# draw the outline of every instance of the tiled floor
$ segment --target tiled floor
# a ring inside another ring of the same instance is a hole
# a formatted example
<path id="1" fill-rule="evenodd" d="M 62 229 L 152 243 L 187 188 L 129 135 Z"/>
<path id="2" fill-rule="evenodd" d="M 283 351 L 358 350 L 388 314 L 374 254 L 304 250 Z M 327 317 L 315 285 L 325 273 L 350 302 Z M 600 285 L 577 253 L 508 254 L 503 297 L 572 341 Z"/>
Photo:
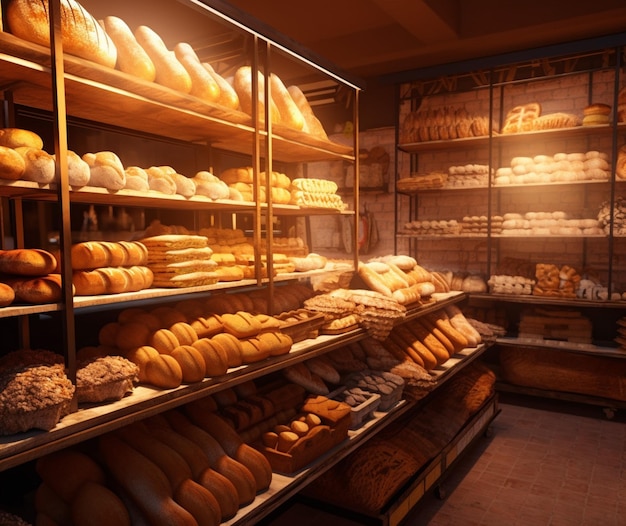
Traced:
<path id="1" fill-rule="evenodd" d="M 501 397 L 501 412 L 492 424 L 490 438 L 480 438 L 473 448 L 462 458 L 441 486 L 445 499 L 439 499 L 433 493 L 425 496 L 403 522 L 407 526 L 626 526 L 626 424 L 621 416 L 610 420 L 599 407 L 587 408 L 576 405 L 510 397 Z M 328 526 L 347 526 L 361 523 L 312 510 L 298 504 L 271 524 L 308 524 L 304 516 Z"/>

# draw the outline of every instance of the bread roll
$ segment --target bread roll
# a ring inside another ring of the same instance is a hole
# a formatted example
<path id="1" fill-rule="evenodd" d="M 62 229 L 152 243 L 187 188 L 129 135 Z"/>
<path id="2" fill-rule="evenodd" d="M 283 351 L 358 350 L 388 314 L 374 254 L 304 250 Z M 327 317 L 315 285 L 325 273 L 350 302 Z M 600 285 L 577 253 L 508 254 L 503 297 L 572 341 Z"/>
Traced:
<path id="1" fill-rule="evenodd" d="M 3 146 L 0 146 L 0 179 L 17 180 L 23 176 L 25 169 L 25 162 L 23 157 L 15 150 L 11 148 Z"/>
<path id="2" fill-rule="evenodd" d="M 142 168 L 135 166 L 125 168 L 125 187 L 123 188 L 143 192 L 148 192 L 150 188 L 147 172 Z"/>
<path id="3" fill-rule="evenodd" d="M 56 170 L 54 157 L 43 150 L 31 147 L 20 147 L 15 150 L 23 157 L 25 168 L 22 175 L 22 179 L 35 182 L 42 184 L 47 184 L 53 182 L 55 178 L 55 170 Z"/>
<path id="4" fill-rule="evenodd" d="M 212 104 L 218 100 L 220 93 L 220 88 L 214 78 L 200 61 L 194 49 L 187 42 L 179 42 L 174 48 L 174 52 L 176 57 L 186 70 L 191 79 L 191 85 L 190 94 Z"/>
<path id="5" fill-rule="evenodd" d="M 6 282 L 14 289 L 16 301 L 33 304 L 37 304 L 56 303 L 62 300 L 63 293 L 61 276 L 58 274 L 50 274 L 46 276 L 33 278 L 10 279 Z"/>
<path id="6" fill-rule="evenodd" d="M 68 174 L 68 181 L 71 186 L 77 188 L 87 185 L 89 183 L 90 175 L 90 166 L 77 154 L 74 151 L 68 150 L 67 154 Z"/>
<path id="7" fill-rule="evenodd" d="M 125 173 L 124 168 L 120 159 L 114 152 L 105 151 L 94 153 L 87 153 L 82 156 L 83 160 L 89 165 L 90 173 L 89 185 L 99 187 L 106 188 L 110 190 L 121 190 L 125 185 Z"/>
<path id="8" fill-rule="evenodd" d="M 0 251 L 0 273 L 24 276 L 43 276 L 54 272 L 57 267 L 57 260 L 53 254 L 42 249 L 12 249 L 10 250 Z"/>
<path id="9" fill-rule="evenodd" d="M 15 297 L 15 293 L 12 287 L 5 283 L 0 282 L 0 307 L 4 307 L 10 305 L 14 301 Z"/>
<path id="10" fill-rule="evenodd" d="M 160 36 L 148 26 L 142 25 L 137 28 L 134 33 L 136 40 L 146 52 L 152 61 L 155 67 L 155 82 L 162 85 L 184 93 L 190 93 L 192 86 L 192 80 L 189 74 L 185 68 L 178 60 L 174 52 L 168 49 Z"/>
<path id="11" fill-rule="evenodd" d="M 0 146 L 16 149 L 20 147 L 29 147 L 41 150 L 43 147 L 43 139 L 37 134 L 29 130 L 18 128 L 4 128 L 0 130 Z"/>
<path id="12" fill-rule="evenodd" d="M 111 68 L 115 67 L 117 56 L 117 51 L 113 42 L 93 16 L 75 0 L 61 0 L 61 16 L 62 44 L 65 52 L 90 60 Z M 50 26 L 48 1 L 14 0 L 7 5 L 6 18 L 11 33 L 25 40 L 49 47 L 50 43 Z"/>
<path id="13" fill-rule="evenodd" d="M 176 184 L 172 177 L 164 171 L 162 167 L 156 167 L 154 166 L 147 169 L 149 188 L 152 190 L 168 195 L 172 195 L 176 194 Z"/>
<path id="14" fill-rule="evenodd" d="M 166 354 L 159 354 L 147 363 L 145 369 L 146 382 L 158 387 L 165 388 L 174 388 L 180 386 L 183 380 L 183 372 L 181 366 L 175 358 Z"/>
<path id="15" fill-rule="evenodd" d="M 116 67 L 121 71 L 133 75 L 149 82 L 154 82 L 156 75 L 156 70 L 154 64 L 146 52 L 137 41 L 133 33 L 125 21 L 120 18 L 113 16 L 106 16 L 103 21 L 103 25 L 108 35 L 117 47 L 117 58 Z"/>

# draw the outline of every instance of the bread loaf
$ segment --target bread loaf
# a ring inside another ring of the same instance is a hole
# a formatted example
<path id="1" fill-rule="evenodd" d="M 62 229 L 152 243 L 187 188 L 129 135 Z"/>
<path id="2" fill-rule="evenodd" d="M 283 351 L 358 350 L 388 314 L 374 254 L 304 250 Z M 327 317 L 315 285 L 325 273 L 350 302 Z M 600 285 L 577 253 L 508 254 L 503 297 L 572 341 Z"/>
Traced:
<path id="1" fill-rule="evenodd" d="M 292 85 L 287 88 L 289 93 L 303 116 L 305 123 L 303 131 L 307 132 L 314 136 L 324 140 L 328 140 L 328 137 L 321 122 L 315 115 L 306 97 L 302 91 L 298 86 Z"/>
<path id="2" fill-rule="evenodd" d="M 123 19 L 115 16 L 106 16 L 102 22 L 106 32 L 116 46 L 117 50 L 117 58 L 116 67 L 121 71 L 135 76 L 147 81 L 151 82 L 155 80 L 156 72 L 154 64 L 146 52 L 137 41 L 132 31 Z"/>
<path id="3" fill-rule="evenodd" d="M 81 486 L 71 503 L 70 508 L 70 513 L 73 524 L 89 524 L 93 526 L 131 526 L 131 519 L 128 511 L 121 498 L 105 485 L 93 482 L 87 482 Z"/>
<path id="4" fill-rule="evenodd" d="M 62 44 L 65 52 L 87 59 L 114 69 L 117 59 L 117 49 L 102 27 L 90 13 L 75 0 L 61 0 L 61 18 Z M 48 0 L 39 0 L 34 2 L 30 0 L 13 0 L 8 3 L 6 13 L 6 19 L 11 33 L 25 40 L 49 47 L 50 43 L 50 25 Z"/>
<path id="5" fill-rule="evenodd" d="M 77 188 L 87 185 L 89 183 L 90 175 L 90 166 L 77 154 L 74 151 L 68 150 L 67 154 L 68 174 L 68 182 L 72 187 Z"/>
<path id="6" fill-rule="evenodd" d="M 299 130 L 303 130 L 305 123 L 304 116 L 292 98 L 291 95 L 278 75 L 271 73 L 270 80 L 271 96 L 275 103 L 279 112 L 281 124 Z"/>
<path id="7" fill-rule="evenodd" d="M 25 276 L 43 276 L 54 272 L 57 267 L 57 261 L 54 255 L 46 250 L 38 249 L 13 249 L 9 250 L 0 251 L 0 273 L 7 274 Z"/>
<path id="8" fill-rule="evenodd" d="M 17 180 L 23 176 L 25 169 L 25 162 L 23 157 L 14 149 L 4 146 L 0 146 L 0 179 Z"/>
<path id="9" fill-rule="evenodd" d="M 233 85 L 240 102 L 241 109 L 252 116 L 252 68 L 249 66 L 242 66 L 236 72 L 234 76 Z M 258 98 L 257 105 L 258 115 L 260 122 L 264 122 L 266 113 L 264 96 L 265 96 L 265 76 L 259 70 L 258 75 Z M 272 123 L 276 123 L 280 122 L 280 112 L 274 101 L 270 99 L 268 111 Z"/>
<path id="10" fill-rule="evenodd" d="M 44 150 L 30 147 L 20 147 L 15 150 L 24 158 L 24 171 L 22 175 L 22 179 L 35 182 L 42 184 L 47 184 L 53 182 L 55 178 L 55 170 L 56 170 L 54 158 Z"/>
<path id="11" fill-rule="evenodd" d="M 191 78 L 191 85 L 190 94 L 206 102 L 214 103 L 218 100 L 220 93 L 220 88 L 214 78 L 200 61 L 194 49 L 187 42 L 179 42 L 174 48 L 174 52 L 177 59 L 183 66 Z"/>
<path id="12" fill-rule="evenodd" d="M 0 128 L 0 146 L 15 149 L 22 147 L 28 147 L 43 150 L 43 140 L 39 135 L 32 131 L 19 128 Z"/>
<path id="13" fill-rule="evenodd" d="M 89 165 L 90 173 L 89 185 L 99 187 L 106 188 L 110 190 L 121 190 L 125 185 L 125 172 L 121 161 L 117 155 L 110 151 L 103 151 L 95 153 L 87 153 L 82 156 L 83 160 Z"/>
<path id="14" fill-rule="evenodd" d="M 176 388 L 183 382 L 183 374 L 182 369 L 176 359 L 169 355 L 165 354 L 160 354 L 147 362 L 145 369 L 145 375 L 147 383 L 162 388 Z"/>
<path id="15" fill-rule="evenodd" d="M 143 25 L 136 28 L 134 33 L 136 40 L 149 56 L 155 67 L 155 82 L 162 85 L 184 93 L 189 93 L 192 87 L 192 80 L 189 74 L 185 68 L 176 57 L 175 53 L 167 48 L 161 37 L 153 30 L 147 26 Z"/>
<path id="16" fill-rule="evenodd" d="M 201 64 L 209 73 L 211 75 L 218 86 L 220 91 L 217 101 L 217 103 L 230 109 L 236 110 L 239 106 L 239 99 L 235 90 L 232 85 L 216 72 L 214 68 L 208 63 L 205 62 Z"/>

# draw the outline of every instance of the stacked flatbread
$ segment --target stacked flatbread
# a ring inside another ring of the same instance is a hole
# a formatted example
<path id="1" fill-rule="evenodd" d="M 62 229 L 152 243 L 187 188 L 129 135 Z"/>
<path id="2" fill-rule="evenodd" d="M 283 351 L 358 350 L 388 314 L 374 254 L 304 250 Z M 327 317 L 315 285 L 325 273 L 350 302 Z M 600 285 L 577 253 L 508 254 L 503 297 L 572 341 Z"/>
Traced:
<path id="1" fill-rule="evenodd" d="M 184 287 L 208 285 L 216 283 L 219 279 L 216 270 L 217 264 L 212 258 L 213 251 L 208 245 L 208 240 L 205 236 L 176 234 L 160 235 L 144 238 L 142 242 L 148 250 L 148 266 L 154 274 L 153 286 L 160 287 Z"/>

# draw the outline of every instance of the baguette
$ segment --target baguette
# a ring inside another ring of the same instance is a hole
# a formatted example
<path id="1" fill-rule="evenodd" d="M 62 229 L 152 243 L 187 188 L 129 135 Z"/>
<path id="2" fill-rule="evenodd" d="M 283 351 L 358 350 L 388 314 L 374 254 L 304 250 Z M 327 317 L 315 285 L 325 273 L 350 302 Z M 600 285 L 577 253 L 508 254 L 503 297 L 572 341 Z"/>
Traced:
<path id="1" fill-rule="evenodd" d="M 98 448 L 102 459 L 116 483 L 122 488 L 141 512 L 149 524 L 167 524 L 173 526 L 187 526 L 196 522 L 190 513 L 174 501 L 170 485 L 163 471 L 149 459 L 119 438 L 110 434 L 99 437 Z"/>
<path id="2" fill-rule="evenodd" d="M 136 28 L 134 35 L 138 43 L 146 52 L 152 61 L 155 67 L 155 82 L 167 87 L 183 93 L 190 93 L 192 86 L 192 80 L 189 74 L 183 65 L 178 60 L 174 52 L 168 49 L 160 36 L 148 26 L 143 25 Z"/>
<path id="3" fill-rule="evenodd" d="M 297 130 L 303 130 L 305 121 L 302 113 L 294 101 L 291 95 L 278 75 L 271 73 L 270 78 L 271 97 L 275 102 L 279 112 L 281 124 Z"/>
<path id="4" fill-rule="evenodd" d="M 328 140 L 328 137 L 321 122 L 319 120 L 315 115 L 306 97 L 302 91 L 298 86 L 293 85 L 286 88 L 302 114 L 305 121 L 305 124 L 302 130 L 314 136 L 324 140 Z"/>
<path id="5" fill-rule="evenodd" d="M 191 85 L 190 94 L 206 102 L 215 103 L 219 98 L 220 92 L 220 88 L 214 78 L 202 64 L 199 59 L 194 49 L 188 43 L 180 42 L 174 48 L 174 52 L 176 57 L 186 70 L 191 79 Z"/>
<path id="6" fill-rule="evenodd" d="M 242 66 L 236 71 L 233 82 L 233 86 L 239 98 L 241 109 L 246 113 L 252 116 L 252 68 L 249 66 Z M 261 123 L 265 122 L 265 76 L 259 70 L 258 75 L 258 103 L 257 101 L 258 116 Z M 276 104 L 271 98 L 270 101 L 268 111 L 270 117 L 270 121 L 275 124 L 280 122 L 280 113 Z"/>
<path id="7" fill-rule="evenodd" d="M 106 16 L 102 23 L 106 32 L 116 46 L 117 50 L 117 58 L 116 67 L 121 71 L 133 75 L 149 82 L 154 82 L 156 75 L 156 70 L 154 64 L 144 49 L 137 41 L 132 31 L 123 19 L 115 16 Z"/>
<path id="8" fill-rule="evenodd" d="M 220 90 L 217 103 L 227 108 L 235 110 L 239 108 L 239 98 L 233 86 L 219 74 L 215 70 L 209 63 L 203 62 L 202 65 L 213 78 Z"/>
<path id="9" fill-rule="evenodd" d="M 414 323 L 407 325 L 408 330 L 415 335 L 420 342 L 424 344 L 435 357 L 438 365 L 443 363 L 449 359 L 450 355 L 443 343 L 430 331 L 428 326 L 424 324 L 421 320 L 417 319 Z"/>
<path id="10" fill-rule="evenodd" d="M 464 334 L 452 326 L 449 317 L 443 309 L 427 316 L 426 318 L 435 324 L 447 337 L 452 343 L 454 347 L 454 352 L 457 352 L 467 347 L 468 347 L 468 340 Z"/>

